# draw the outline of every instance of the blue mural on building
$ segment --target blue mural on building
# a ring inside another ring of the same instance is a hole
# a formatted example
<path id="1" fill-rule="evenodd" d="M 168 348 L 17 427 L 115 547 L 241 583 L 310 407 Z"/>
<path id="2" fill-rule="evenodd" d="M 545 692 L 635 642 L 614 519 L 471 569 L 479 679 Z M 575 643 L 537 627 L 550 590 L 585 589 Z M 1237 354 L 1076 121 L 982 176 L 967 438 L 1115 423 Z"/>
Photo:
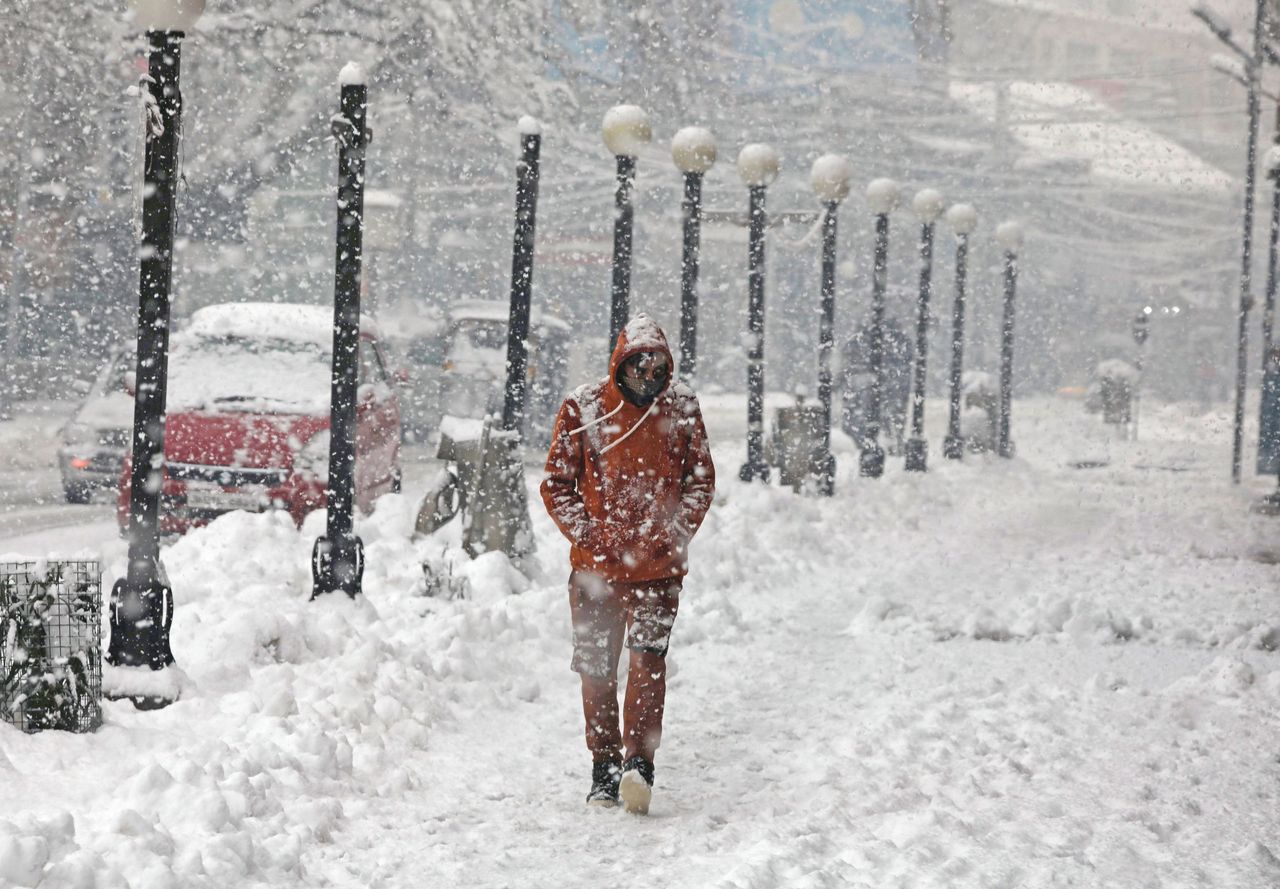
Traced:
<path id="1" fill-rule="evenodd" d="M 746 55 L 790 68 L 832 71 L 861 71 L 915 66 L 916 51 L 912 29 L 911 5 L 905 0 L 741 0 L 736 4 L 731 27 L 735 48 Z"/>
<path id="2" fill-rule="evenodd" d="M 740 59 L 737 81 L 754 89 L 792 89 L 796 86 L 785 78 L 772 82 L 761 74 L 810 71 L 826 73 L 888 71 L 908 75 L 916 66 L 918 33 L 913 33 L 913 23 L 931 19 L 915 11 L 917 7 L 933 8 L 939 0 L 728 0 L 721 16 L 716 45 L 705 49 L 723 52 Z M 554 9 L 555 40 L 566 50 L 575 70 L 607 83 L 616 83 L 632 54 L 630 47 L 611 47 L 603 21 L 588 31 L 574 24 L 562 9 Z M 648 14 L 680 17 L 678 4 L 665 13 L 656 5 Z M 556 77 L 569 77 L 575 72 L 553 68 L 549 73 Z M 620 9 L 604 13 L 626 15 L 630 12 Z M 673 20 L 670 32 L 679 32 L 679 25 Z"/>

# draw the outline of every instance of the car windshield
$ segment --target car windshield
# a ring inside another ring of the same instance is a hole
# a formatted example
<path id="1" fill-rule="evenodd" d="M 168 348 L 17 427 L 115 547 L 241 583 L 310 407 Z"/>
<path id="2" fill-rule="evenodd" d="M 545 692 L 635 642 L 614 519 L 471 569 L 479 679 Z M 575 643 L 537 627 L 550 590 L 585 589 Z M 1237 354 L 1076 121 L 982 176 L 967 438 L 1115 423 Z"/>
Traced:
<path id="1" fill-rule="evenodd" d="M 170 359 L 168 403 L 170 410 L 212 410 L 281 413 L 311 413 L 327 411 L 329 399 L 330 351 L 317 343 L 301 339 L 192 336 L 174 336 Z"/>
<path id="2" fill-rule="evenodd" d="M 506 326 L 504 322 L 468 320 L 458 322 L 453 329 L 447 351 L 447 359 L 457 370 L 486 370 L 492 372 L 500 370 L 505 360 L 506 336 Z"/>

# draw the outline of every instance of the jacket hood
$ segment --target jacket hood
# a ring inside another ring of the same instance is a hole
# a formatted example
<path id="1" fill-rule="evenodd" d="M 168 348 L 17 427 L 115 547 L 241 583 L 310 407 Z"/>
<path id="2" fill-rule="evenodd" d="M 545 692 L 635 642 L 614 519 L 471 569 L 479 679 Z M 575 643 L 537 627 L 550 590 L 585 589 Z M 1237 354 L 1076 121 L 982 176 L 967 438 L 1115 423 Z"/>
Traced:
<path id="1" fill-rule="evenodd" d="M 646 314 L 640 314 L 631 319 L 620 333 L 610 360 L 608 383 L 610 394 L 610 401 L 614 404 L 623 399 L 623 394 L 617 382 L 617 377 L 621 364 L 631 356 L 643 352 L 657 352 L 664 355 L 670 368 L 665 385 L 659 393 L 659 398 L 670 387 L 675 374 L 674 361 L 665 334 L 656 322 Z"/>

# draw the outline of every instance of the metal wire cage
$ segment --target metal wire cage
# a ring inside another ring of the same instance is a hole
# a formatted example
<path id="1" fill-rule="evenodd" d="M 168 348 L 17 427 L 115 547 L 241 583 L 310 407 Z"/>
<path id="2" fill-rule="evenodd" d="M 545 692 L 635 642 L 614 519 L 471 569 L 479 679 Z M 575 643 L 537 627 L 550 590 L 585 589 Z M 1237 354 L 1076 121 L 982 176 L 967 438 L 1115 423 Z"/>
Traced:
<path id="1" fill-rule="evenodd" d="M 49 561 L 0 562 L 0 717 L 27 733 L 51 729 L 79 732 L 93 731 L 101 724 L 102 676 L 101 651 L 101 573 L 98 561 Z"/>

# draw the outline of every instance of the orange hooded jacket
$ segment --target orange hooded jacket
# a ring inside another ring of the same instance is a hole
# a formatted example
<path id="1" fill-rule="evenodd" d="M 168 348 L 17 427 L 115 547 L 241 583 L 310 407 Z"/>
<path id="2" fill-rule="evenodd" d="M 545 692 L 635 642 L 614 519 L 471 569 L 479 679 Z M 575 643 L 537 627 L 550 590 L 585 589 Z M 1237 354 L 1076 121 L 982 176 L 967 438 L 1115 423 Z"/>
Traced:
<path id="1" fill-rule="evenodd" d="M 571 544 L 571 568 L 593 573 L 609 581 L 639 582 L 683 576 L 687 571 L 687 546 L 711 505 L 716 476 L 696 395 L 684 384 L 670 382 L 646 409 L 626 401 L 616 380 L 621 363 L 641 351 L 662 352 L 675 370 L 664 332 L 645 314 L 634 318 L 620 334 L 610 362 L 608 378 L 576 389 L 562 404 L 555 423 L 541 491 L 548 512 Z"/>

